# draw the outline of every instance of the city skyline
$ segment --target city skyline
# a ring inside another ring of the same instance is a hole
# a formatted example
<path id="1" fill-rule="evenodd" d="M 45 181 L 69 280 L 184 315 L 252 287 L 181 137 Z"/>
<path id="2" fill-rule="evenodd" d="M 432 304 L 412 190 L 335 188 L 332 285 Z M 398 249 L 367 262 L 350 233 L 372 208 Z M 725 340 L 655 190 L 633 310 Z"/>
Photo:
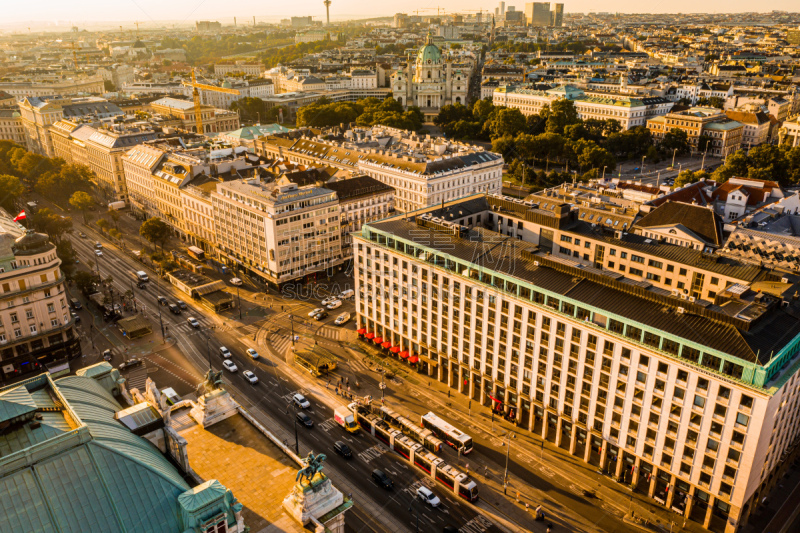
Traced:
<path id="1" fill-rule="evenodd" d="M 181 0 L 165 5 L 155 0 L 139 0 L 120 5 L 112 5 L 96 0 L 84 0 L 78 5 L 48 0 L 44 0 L 34 13 L 23 4 L 13 5 L 6 9 L 1 27 L 9 28 L 16 24 L 22 28 L 31 23 L 53 26 L 79 26 L 83 23 L 115 23 L 127 21 L 137 21 L 145 26 L 152 24 L 191 24 L 196 20 L 211 19 L 231 23 L 234 16 L 242 24 L 250 23 L 254 15 L 259 22 L 277 22 L 282 18 L 293 16 L 311 16 L 322 22 L 325 17 L 325 7 L 321 0 L 304 0 L 285 5 L 270 6 L 269 13 L 265 13 L 262 5 L 251 0 L 246 0 L 236 5 L 235 12 L 192 0 Z M 642 11 L 641 4 L 623 0 L 605 2 L 600 6 L 587 0 L 565 3 L 565 13 L 614 12 L 631 14 L 642 13 L 655 14 L 694 13 L 736 13 L 782 11 L 791 11 L 795 5 L 788 0 L 771 1 L 760 9 L 753 10 L 753 5 L 742 0 L 727 2 L 713 2 L 703 10 L 698 10 L 696 3 L 685 0 L 666 4 L 659 2 L 646 11 Z M 408 2 L 393 10 L 387 10 L 382 5 L 366 4 L 357 0 L 337 0 L 331 4 L 331 20 L 339 21 L 378 17 L 390 17 L 396 12 L 431 15 L 440 7 L 445 13 L 474 12 L 483 9 L 488 14 L 492 14 L 497 3 L 473 1 L 466 3 L 451 1 L 438 2 L 436 7 L 424 2 Z M 513 6 L 519 11 L 524 11 L 525 2 L 506 2 L 506 6 Z"/>

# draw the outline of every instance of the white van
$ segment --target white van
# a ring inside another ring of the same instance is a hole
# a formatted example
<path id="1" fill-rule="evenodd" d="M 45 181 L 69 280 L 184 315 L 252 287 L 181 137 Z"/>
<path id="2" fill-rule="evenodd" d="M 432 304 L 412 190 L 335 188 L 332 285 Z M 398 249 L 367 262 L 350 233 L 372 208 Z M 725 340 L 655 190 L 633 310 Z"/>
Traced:
<path id="1" fill-rule="evenodd" d="M 354 291 L 355 290 L 349 289 L 340 293 L 338 296 L 339 299 L 348 299 L 353 297 L 354 295 Z"/>
<path id="2" fill-rule="evenodd" d="M 138 271 L 137 270 L 136 275 L 139 281 L 144 282 L 150 281 L 149 280 L 149 278 L 146 272 L 142 271 Z"/>

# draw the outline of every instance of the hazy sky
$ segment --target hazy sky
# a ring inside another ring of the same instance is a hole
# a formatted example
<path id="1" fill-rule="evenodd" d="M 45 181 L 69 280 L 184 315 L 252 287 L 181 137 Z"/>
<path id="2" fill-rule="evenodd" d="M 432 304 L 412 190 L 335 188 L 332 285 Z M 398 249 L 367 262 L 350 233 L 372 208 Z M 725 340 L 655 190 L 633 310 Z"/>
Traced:
<path id="1" fill-rule="evenodd" d="M 227 5 L 217 0 L 38 0 L 30 3 L 18 0 L 5 0 L 1 24 L 33 21 L 58 25 L 84 22 L 136 20 L 143 22 L 170 20 L 192 22 L 199 19 L 208 19 L 231 23 L 233 16 L 237 17 L 239 23 L 251 22 L 254 15 L 261 21 L 272 21 L 293 15 L 310 15 L 319 20 L 324 19 L 325 11 L 322 0 L 294 0 L 290 1 L 262 0 L 236 0 Z M 770 0 L 756 3 L 751 0 L 709 0 L 703 3 L 692 0 L 653 0 L 647 3 L 636 0 L 581 0 L 573 2 L 565 0 L 566 12 L 608 11 L 633 12 L 714 12 L 729 12 L 785 10 L 800 10 L 797 0 Z M 419 14 L 433 14 L 437 5 L 449 12 L 484 9 L 493 11 L 499 2 L 487 0 L 414 0 L 395 2 L 385 2 L 370 0 L 332 0 L 331 19 L 392 15 L 395 11 L 411 13 L 418 9 L 431 8 Z M 523 11 L 525 2 L 512 0 L 505 3 Z"/>

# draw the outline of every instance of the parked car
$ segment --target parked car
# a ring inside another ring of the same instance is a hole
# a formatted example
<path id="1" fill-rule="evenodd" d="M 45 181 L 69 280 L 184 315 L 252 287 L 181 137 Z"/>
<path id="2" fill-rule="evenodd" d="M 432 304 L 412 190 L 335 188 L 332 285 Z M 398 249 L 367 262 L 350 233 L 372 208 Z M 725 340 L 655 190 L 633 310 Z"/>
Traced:
<path id="1" fill-rule="evenodd" d="M 201 325 L 199 321 L 195 318 L 190 316 L 187 320 L 187 321 L 193 328 L 198 329 L 199 329 Z"/>
<path id="2" fill-rule="evenodd" d="M 259 380 L 257 376 L 251 371 L 250 370 L 247 370 L 243 371 L 243 376 L 247 379 L 250 384 L 257 384 Z"/>
<path id="3" fill-rule="evenodd" d="M 391 479 L 386 475 L 386 473 L 379 469 L 374 469 L 371 474 L 372 478 L 377 484 L 383 488 L 388 490 L 392 488 L 393 484 Z"/>
<path id="4" fill-rule="evenodd" d="M 431 490 L 424 486 L 420 486 L 416 491 L 417 497 L 432 507 L 438 507 L 441 502 L 440 500 Z"/>
<path id="5" fill-rule="evenodd" d="M 327 309 L 329 310 L 333 310 L 338 308 L 342 306 L 342 301 L 337 299 L 327 305 Z"/>
<path id="6" fill-rule="evenodd" d="M 339 326 L 343 325 L 351 318 L 351 314 L 347 312 L 345 312 L 339 315 L 338 315 L 334 323 L 335 325 L 339 325 Z"/>
<path id="7" fill-rule="evenodd" d="M 226 369 L 231 372 L 237 372 L 238 368 L 235 363 L 231 360 L 227 359 L 223 361 L 223 367 Z"/>
<path id="8" fill-rule="evenodd" d="M 310 317 L 314 317 L 317 314 L 325 311 L 325 309 L 323 308 L 317 308 L 308 313 L 309 318 Z"/>
<path id="9" fill-rule="evenodd" d="M 301 411 L 296 413 L 296 417 L 298 421 L 302 423 L 305 426 L 309 428 L 313 427 L 313 421 L 305 412 Z"/>
<path id="10" fill-rule="evenodd" d="M 83 307 L 82 306 L 81 302 L 76 298 L 74 298 L 70 300 L 70 304 L 74 310 L 79 310 Z"/>
<path id="11" fill-rule="evenodd" d="M 354 295 L 354 290 L 350 289 L 348 289 L 338 294 L 338 299 L 342 300 L 352 298 Z"/>
<path id="12" fill-rule="evenodd" d="M 321 301 L 322 306 L 326 306 L 337 299 L 335 296 L 330 296 L 328 297 L 327 297 Z"/>
<path id="13" fill-rule="evenodd" d="M 80 323 L 81 321 L 81 317 L 74 311 L 70 311 L 71 316 L 76 323 Z"/>
<path id="14" fill-rule="evenodd" d="M 99 257 L 101 257 L 103 256 L 103 252 L 100 250 L 95 250 L 95 255 Z"/>
<path id="15" fill-rule="evenodd" d="M 330 315 L 325 311 L 322 312 L 317 314 L 313 317 L 316 321 L 320 321 L 328 317 Z"/>
<path id="16" fill-rule="evenodd" d="M 336 441 L 334 444 L 334 451 L 343 457 L 348 458 L 352 458 L 352 451 L 344 442 L 340 441 Z"/>
<path id="17" fill-rule="evenodd" d="M 185 310 L 189 308 L 188 307 L 186 303 L 181 300 L 176 300 L 176 303 L 181 310 Z"/>
<path id="18" fill-rule="evenodd" d="M 219 351 L 221 356 L 226 359 L 231 357 L 232 355 L 230 351 L 224 346 L 220 346 Z"/>
<path id="19" fill-rule="evenodd" d="M 258 353 L 255 349 L 251 348 L 250 348 L 246 350 L 246 353 L 254 360 L 259 358 L 259 354 Z"/>
<path id="20" fill-rule="evenodd" d="M 173 314 L 177 315 L 181 314 L 181 310 L 179 306 L 176 304 L 169 304 L 168 308 Z"/>
<path id="21" fill-rule="evenodd" d="M 303 395 L 298 393 L 293 396 L 293 400 L 294 404 L 303 409 L 311 408 L 310 407 L 310 403 Z"/>
<path id="22" fill-rule="evenodd" d="M 134 357 L 120 364 L 118 368 L 121 370 L 143 364 L 143 360 L 138 358 Z"/>
<path id="23" fill-rule="evenodd" d="M 163 306 L 167 306 L 168 304 L 168 302 L 166 298 L 162 296 L 157 296 L 157 300 L 159 304 Z"/>
<path id="24" fill-rule="evenodd" d="M 242 285 L 242 281 L 240 278 L 236 277 L 230 279 L 230 283 L 235 286 L 240 286 Z"/>

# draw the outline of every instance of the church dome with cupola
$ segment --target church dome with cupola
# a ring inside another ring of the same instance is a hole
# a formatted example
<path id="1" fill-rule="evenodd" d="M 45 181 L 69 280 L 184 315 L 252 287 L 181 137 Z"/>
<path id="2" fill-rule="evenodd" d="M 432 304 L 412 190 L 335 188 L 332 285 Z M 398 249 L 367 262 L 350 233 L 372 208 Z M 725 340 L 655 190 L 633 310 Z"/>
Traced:
<path id="1" fill-rule="evenodd" d="M 417 55 L 417 65 L 440 64 L 442 60 L 441 50 L 433 42 L 431 34 L 428 34 L 424 45 L 420 49 Z"/>

